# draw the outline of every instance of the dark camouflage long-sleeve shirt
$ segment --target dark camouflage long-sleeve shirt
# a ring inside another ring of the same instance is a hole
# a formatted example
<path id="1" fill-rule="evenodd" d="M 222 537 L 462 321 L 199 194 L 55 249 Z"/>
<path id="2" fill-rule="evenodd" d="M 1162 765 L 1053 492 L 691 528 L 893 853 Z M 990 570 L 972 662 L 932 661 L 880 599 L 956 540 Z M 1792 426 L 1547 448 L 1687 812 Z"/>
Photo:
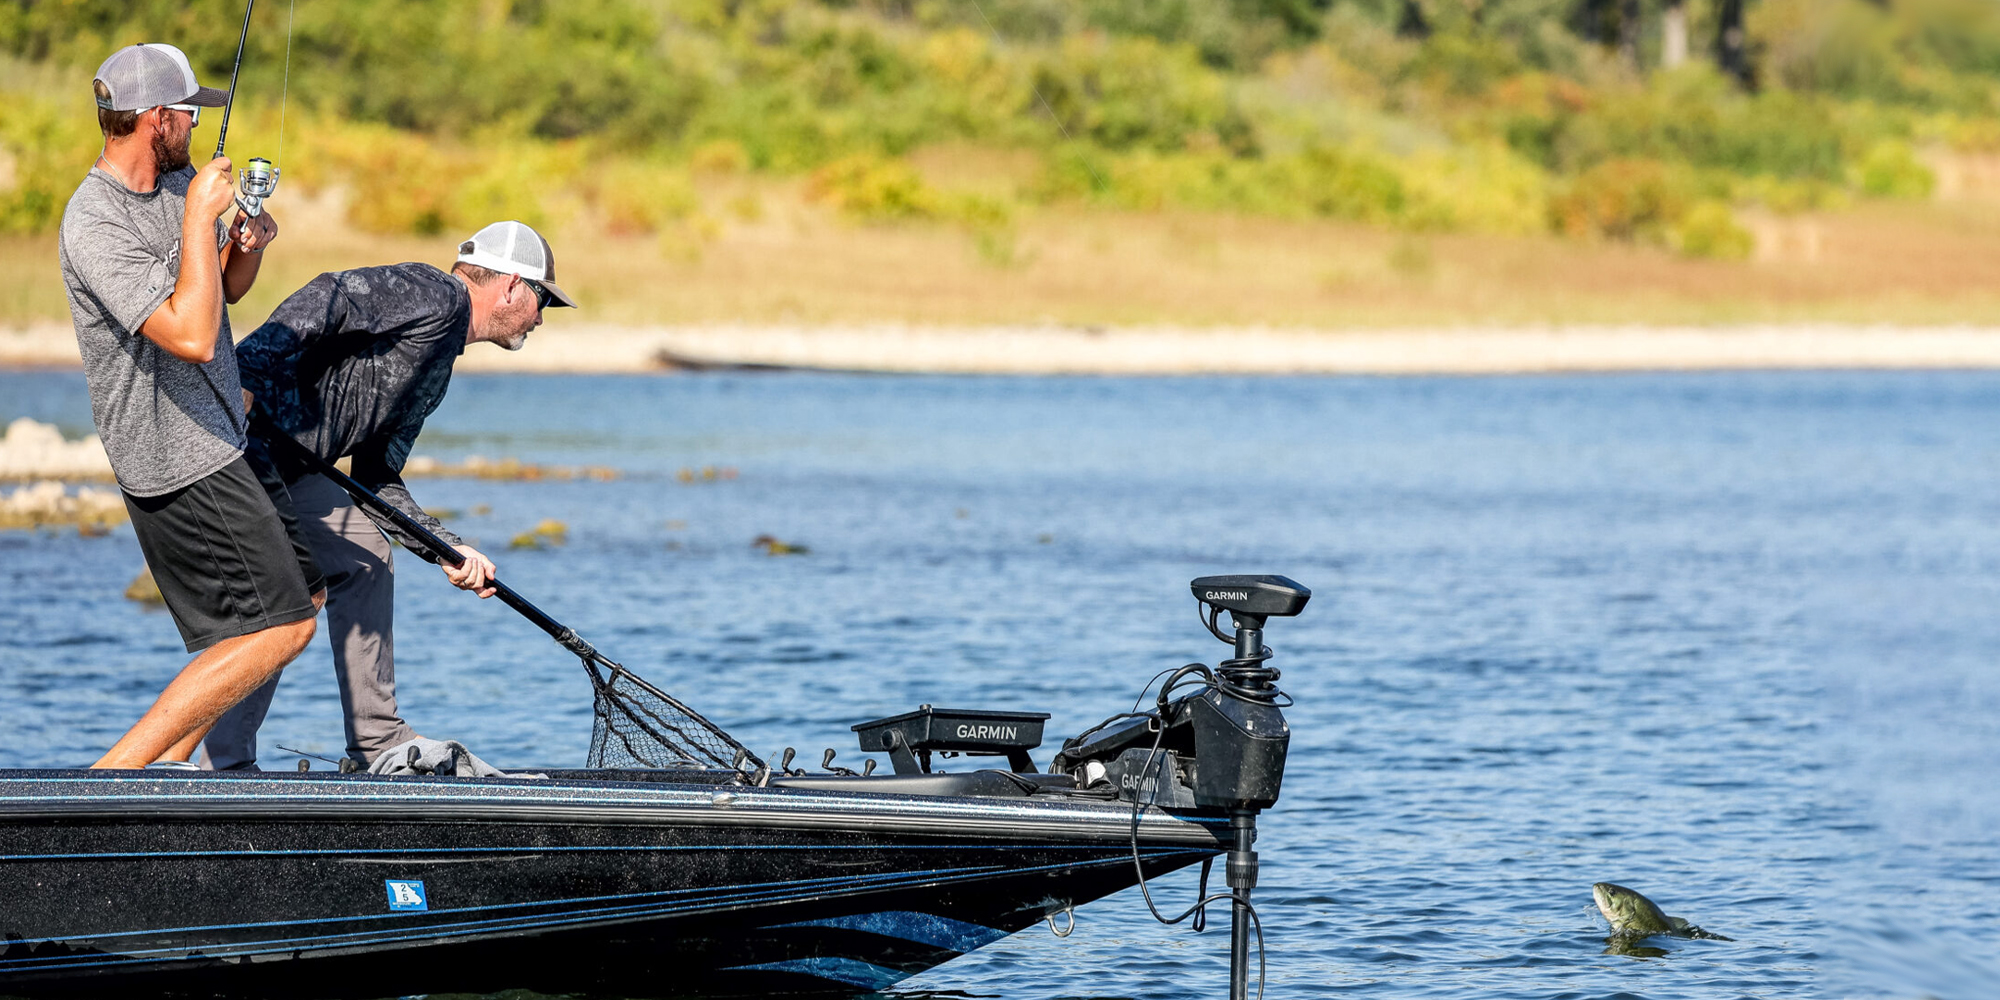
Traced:
<path id="1" fill-rule="evenodd" d="M 328 462 L 351 456 L 351 477 L 452 545 L 462 541 L 422 510 L 411 497 L 400 474 L 424 422 L 443 400 L 457 356 L 463 352 L 471 320 L 471 297 L 457 277 L 426 263 L 408 263 L 321 274 L 281 303 L 264 324 L 236 347 L 243 385 L 256 399 L 251 432 L 276 428 Z M 432 558 L 416 539 L 364 507 L 373 521 L 412 552 Z M 269 456 L 286 481 L 294 481 L 307 471 L 277 448 Z"/>

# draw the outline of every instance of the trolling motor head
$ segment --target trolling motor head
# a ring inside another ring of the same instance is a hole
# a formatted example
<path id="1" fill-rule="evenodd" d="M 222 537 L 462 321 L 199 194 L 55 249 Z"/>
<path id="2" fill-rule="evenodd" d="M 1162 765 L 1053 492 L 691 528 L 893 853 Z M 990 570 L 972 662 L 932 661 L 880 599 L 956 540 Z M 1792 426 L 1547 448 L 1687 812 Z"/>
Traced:
<path id="1" fill-rule="evenodd" d="M 261 215 L 263 202 L 275 192 L 281 171 L 269 160 L 259 157 L 252 157 L 239 173 L 236 205 L 248 216 L 254 218 Z"/>

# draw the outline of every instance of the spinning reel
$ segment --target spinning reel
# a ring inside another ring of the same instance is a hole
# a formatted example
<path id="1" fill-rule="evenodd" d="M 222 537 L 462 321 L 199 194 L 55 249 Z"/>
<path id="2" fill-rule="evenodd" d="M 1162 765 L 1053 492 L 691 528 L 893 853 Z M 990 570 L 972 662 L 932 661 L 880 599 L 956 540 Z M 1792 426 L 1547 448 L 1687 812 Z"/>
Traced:
<path id="1" fill-rule="evenodd" d="M 274 194 L 279 180 L 280 171 L 269 159 L 254 157 L 248 161 L 239 174 L 238 187 L 235 203 L 246 216 L 253 218 L 258 217 L 263 212 L 263 202 Z"/>

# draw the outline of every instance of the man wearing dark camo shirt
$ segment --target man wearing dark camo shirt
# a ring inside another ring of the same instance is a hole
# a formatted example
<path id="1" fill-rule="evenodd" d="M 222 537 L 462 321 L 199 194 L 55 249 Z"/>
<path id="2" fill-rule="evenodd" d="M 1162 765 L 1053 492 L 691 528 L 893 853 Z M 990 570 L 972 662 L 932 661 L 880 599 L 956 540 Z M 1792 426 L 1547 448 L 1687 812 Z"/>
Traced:
<path id="1" fill-rule="evenodd" d="M 488 226 L 460 245 L 458 259 L 449 273 L 426 263 L 409 263 L 322 274 L 284 301 L 261 327 L 237 346 L 246 406 L 252 415 L 248 458 L 278 508 L 291 510 L 298 538 L 327 582 L 326 613 L 346 723 L 347 755 L 365 769 L 380 752 L 417 736 L 399 715 L 394 691 L 392 550 L 384 532 L 397 537 L 408 551 L 435 562 L 426 549 L 389 520 L 357 507 L 332 481 L 306 467 L 279 436 L 329 462 L 348 456 L 353 478 L 466 555 L 461 567 L 441 567 L 452 584 L 487 598 L 496 569 L 488 558 L 466 545 L 414 502 L 399 474 L 425 421 L 443 400 L 457 358 L 469 344 L 488 342 L 518 351 L 548 305 L 575 306 L 554 281 L 552 253 L 546 241 L 522 222 L 503 222 Z M 278 683 L 275 676 L 220 720 L 204 742 L 208 766 L 220 769 L 254 767 L 257 733 Z"/>

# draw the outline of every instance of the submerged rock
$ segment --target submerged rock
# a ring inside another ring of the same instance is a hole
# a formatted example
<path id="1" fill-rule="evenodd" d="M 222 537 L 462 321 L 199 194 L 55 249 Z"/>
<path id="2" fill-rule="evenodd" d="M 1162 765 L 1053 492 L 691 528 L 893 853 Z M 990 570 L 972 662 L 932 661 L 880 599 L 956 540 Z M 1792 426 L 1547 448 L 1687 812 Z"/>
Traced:
<path id="1" fill-rule="evenodd" d="M 775 556 L 811 553 L 809 547 L 802 544 L 786 543 L 768 534 L 761 534 L 752 541 L 752 547 L 763 549 L 767 555 Z"/>
<path id="2" fill-rule="evenodd" d="M 735 480 L 738 476 L 738 470 L 731 466 L 717 467 L 711 465 L 698 468 L 682 467 L 676 472 L 676 480 L 684 484 L 691 484 L 697 482 L 711 482 Z"/>
<path id="3" fill-rule="evenodd" d="M 110 527 L 128 520 L 129 516 L 121 495 L 115 490 L 81 487 L 72 495 L 61 481 L 45 480 L 30 485 L 19 487 L 0 497 L 0 530 L 76 526 L 81 534 L 92 537 L 106 535 Z"/>
<path id="4" fill-rule="evenodd" d="M 129 583 L 122 595 L 128 599 L 146 605 L 162 605 L 164 601 L 162 594 L 148 566 L 142 569 L 138 575 Z"/>
<path id="5" fill-rule="evenodd" d="M 109 460 L 99 439 L 95 434 L 74 442 L 65 440 L 56 426 L 21 417 L 8 425 L 4 437 L 0 437 L 0 481 L 13 481 L 51 479 L 108 481 L 114 478 Z"/>
<path id="6" fill-rule="evenodd" d="M 544 519 L 535 528 L 517 535 L 510 541 L 510 549 L 539 549 L 566 544 L 568 532 L 567 523 L 554 519 Z"/>
<path id="7" fill-rule="evenodd" d="M 582 466 L 546 465 L 526 462 L 510 457 L 493 460 L 473 454 L 460 463 L 447 463 L 430 456 L 411 456 L 401 472 L 406 477 L 446 478 L 450 477 L 508 481 L 570 481 L 574 480 L 611 481 L 620 478 L 620 472 L 615 468 L 591 465 Z"/>

